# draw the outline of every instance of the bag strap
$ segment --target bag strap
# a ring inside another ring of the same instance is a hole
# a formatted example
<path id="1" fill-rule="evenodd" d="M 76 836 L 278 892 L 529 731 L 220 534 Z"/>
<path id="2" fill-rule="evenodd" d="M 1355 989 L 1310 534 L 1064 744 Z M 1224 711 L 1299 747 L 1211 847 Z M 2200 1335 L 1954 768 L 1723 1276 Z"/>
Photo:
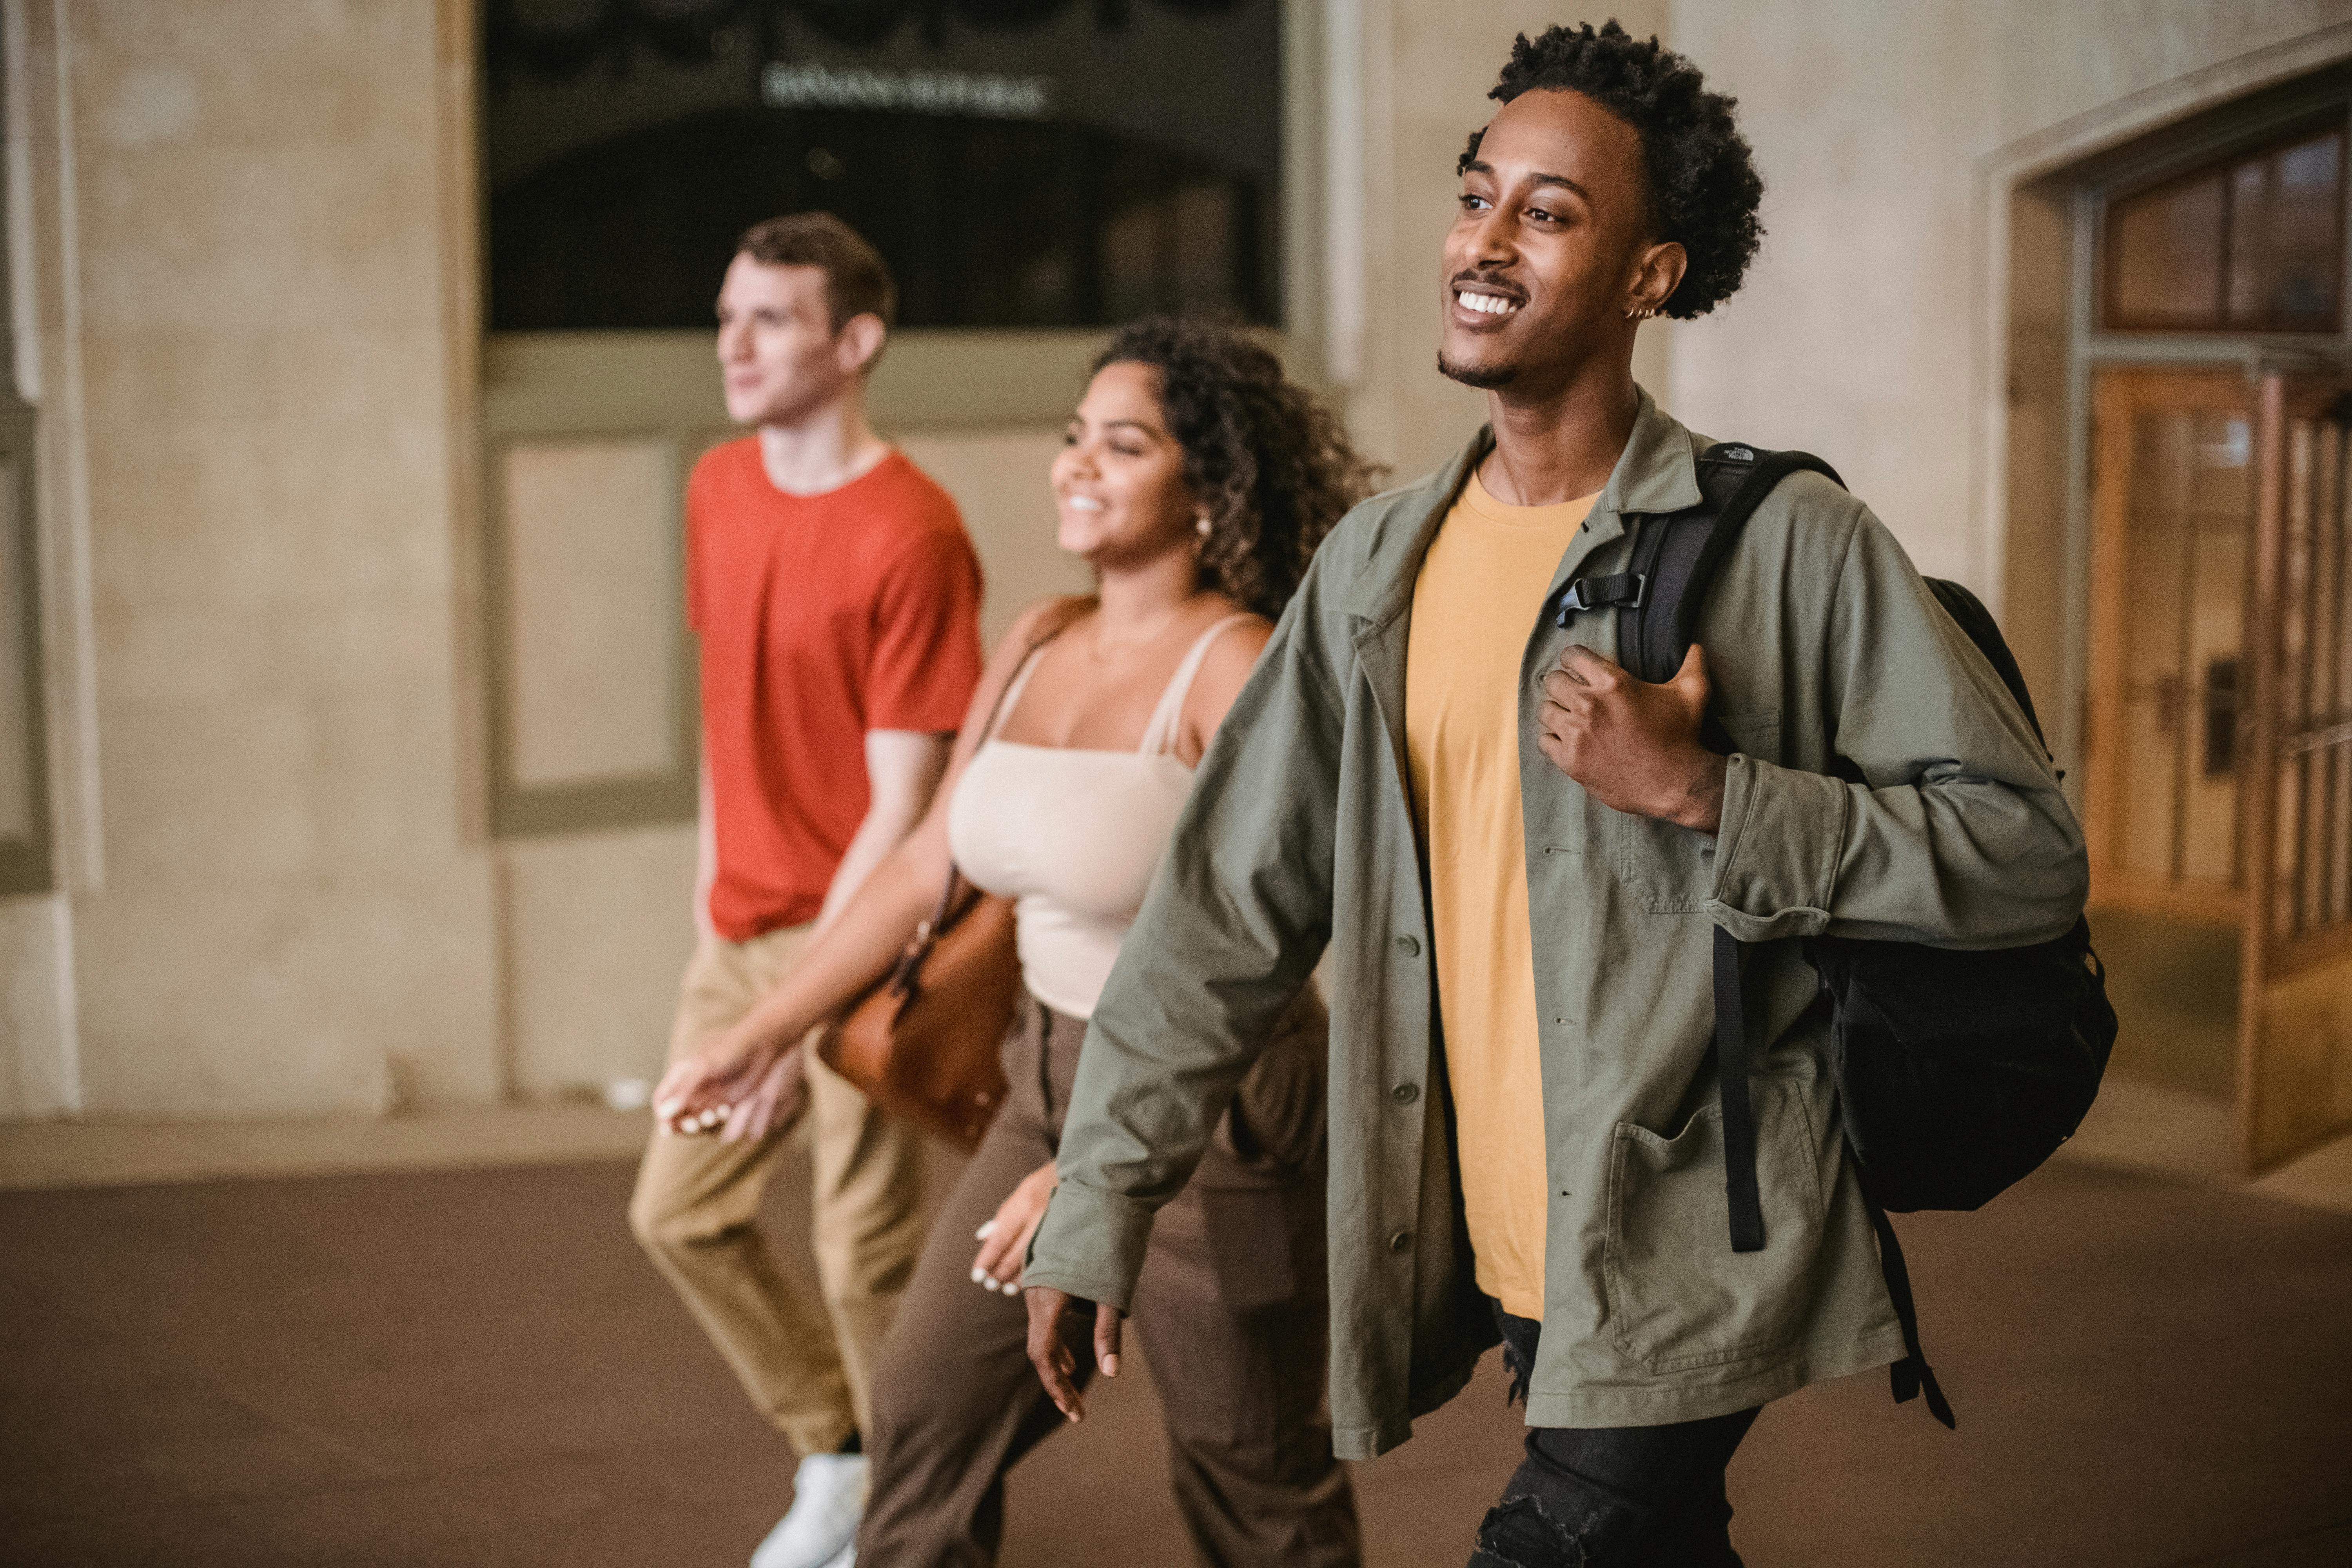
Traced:
<path id="1" fill-rule="evenodd" d="M 1707 595 L 1748 521 L 1775 487 L 1795 472 L 1812 471 L 1843 483 L 1825 460 L 1801 451 L 1768 451 L 1740 443 L 1717 443 L 1696 461 L 1702 500 L 1680 512 L 1634 517 L 1624 572 L 1577 579 L 1563 598 L 1559 625 L 1576 609 L 1616 607 L 1620 663 L 1641 679 L 1655 682 L 1671 679 L 1693 643 Z M 1735 1252 L 1760 1251 L 1766 1242 L 1756 1163 L 1757 1126 L 1750 1079 L 1760 1053 L 1754 1037 L 1755 985 L 1745 945 L 1718 925 L 1714 937 L 1713 971 L 1717 1055 L 1727 1168 L 1727 1191 L 1730 1240 Z M 1708 739 L 1728 744 L 1718 732 Z"/>
<path id="2" fill-rule="evenodd" d="M 1765 1240 L 1757 1164 L 1757 1122 L 1754 1109 L 1752 1078 L 1757 1056 L 1750 1030 L 1752 991 L 1748 958 L 1749 948 L 1719 925 L 1714 929 L 1713 977 L 1716 1046 L 1727 1168 L 1727 1193 L 1731 1247 L 1738 1253 L 1762 1251 Z"/>
<path id="3" fill-rule="evenodd" d="M 1631 518 L 1632 538 L 1622 572 L 1574 579 L 1560 602 L 1559 626 L 1579 610 L 1616 608 L 1619 662 L 1640 679 L 1658 683 L 1671 678 L 1692 645 L 1707 595 L 1749 519 L 1777 485 L 1793 473 L 1811 470 L 1843 484 L 1828 462 L 1801 451 L 1768 451 L 1740 443 L 1717 443 L 1697 458 L 1701 501 L 1679 512 Z M 1713 973 L 1717 1057 L 1727 1167 L 1727 1190 L 1730 1239 L 1735 1252 L 1760 1251 L 1766 1242 L 1756 1161 L 1757 1125 L 1750 1080 L 1760 1052 L 1753 1037 L 1754 986 L 1746 947 L 1718 925 L 1714 935 Z M 1708 739 L 1726 745 L 1728 739 L 1711 732 Z"/>
<path id="4" fill-rule="evenodd" d="M 1718 925 L 1714 935 L 1714 989 L 1717 1015 L 1716 1046 L 1722 1098 L 1730 1235 L 1734 1251 L 1760 1251 L 1764 1239 L 1756 1161 L 1756 1128 L 1752 1095 L 1756 984 L 1747 959 L 1756 944 L 1741 943 Z M 1864 1184 L 1861 1193 L 1877 1239 L 1882 1277 L 1901 1330 L 1906 1354 L 1889 1366 L 1891 1393 L 1898 1405 L 1924 1394 L 1929 1413 L 1947 1427 L 1956 1429 L 1956 1419 L 1921 1347 L 1916 1309 L 1904 1255 L 1888 1215 Z"/>
<path id="5" fill-rule="evenodd" d="M 1651 569 L 1659 586 L 1620 611 L 1620 647 L 1635 647 L 1654 661 L 1672 657 L 1661 677 L 1671 674 L 1692 642 L 1706 596 L 1748 519 L 1778 483 L 1794 472 L 1814 471 L 1843 484 L 1833 468 L 1811 455 L 1722 445 L 1704 456 L 1701 488 L 1711 502 L 1723 491 L 1718 509 L 1678 578 L 1675 561 L 1663 548 L 1653 554 L 1665 564 Z M 1761 1251 L 1765 1238 L 1757 1163 L 1758 1134 L 1752 1079 L 1759 1056 L 1758 1031 L 1763 1015 L 1754 950 L 1718 925 L 1714 931 L 1713 969 L 1717 1054 L 1726 1153 L 1728 1230 L 1734 1252 Z M 1891 1393 L 1898 1405 L 1923 1394 L 1930 1414 L 1949 1429 L 1957 1421 L 1921 1347 L 1916 1303 L 1905 1258 L 1889 1217 L 1865 1187 L 1863 1195 L 1876 1237 L 1884 1281 L 1902 1332 L 1906 1354 L 1889 1367 Z M 1662 622 L 1671 626 L 1671 642 L 1661 648 L 1654 642 Z M 1663 521 L 1680 522 L 1706 508 L 1703 507 Z"/>
<path id="6" fill-rule="evenodd" d="M 910 998 L 919 984 L 920 973 L 939 938 L 956 916 L 960 899 L 968 887 L 951 856 L 948 875 L 931 917 L 919 922 L 892 970 L 888 984 L 891 994 Z M 990 712 L 978 732 L 982 741 L 992 735 L 1011 700 L 1025 683 L 1037 653 L 1083 614 L 1083 601 L 1066 600 L 1043 618 L 1043 630 L 1029 642 L 991 705 Z"/>
<path id="7" fill-rule="evenodd" d="M 1658 683 L 1672 678 L 1696 637 L 1697 624 L 1718 572 L 1755 510 L 1782 479 L 1798 471 L 1818 472 L 1842 485 L 1836 471 L 1821 458 L 1799 451 L 1767 451 L 1739 443 L 1717 443 L 1696 459 L 1701 501 L 1675 513 L 1629 515 L 1630 542 L 1621 571 L 1579 577 L 1570 583 L 1560 600 L 1557 624 L 1566 628 L 1573 613 L 1612 607 L 1618 613 L 1618 662 L 1642 679 Z"/>
<path id="8" fill-rule="evenodd" d="M 1904 1337 L 1906 1356 L 1888 1366 L 1893 1400 L 1900 1405 L 1923 1393 L 1930 1414 L 1948 1429 L 1956 1429 L 1956 1418 L 1920 1346 L 1916 1309 L 1905 1258 L 1890 1220 L 1884 1208 L 1864 1192 L 1864 1201 L 1878 1240 L 1883 1276 Z"/>

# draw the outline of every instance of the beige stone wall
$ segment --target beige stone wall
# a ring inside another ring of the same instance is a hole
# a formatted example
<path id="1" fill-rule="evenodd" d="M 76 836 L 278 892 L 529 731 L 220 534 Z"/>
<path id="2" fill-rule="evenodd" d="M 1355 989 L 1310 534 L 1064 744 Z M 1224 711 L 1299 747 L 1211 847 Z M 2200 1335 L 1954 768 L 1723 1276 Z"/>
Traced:
<path id="1" fill-rule="evenodd" d="M 7 0 L 27 89 L 13 110 L 28 282 L 21 307 L 42 414 L 43 561 L 60 892 L 0 905 L 0 1120 L 55 1113 L 205 1118 L 551 1095 L 653 1069 L 689 930 L 693 830 L 686 823 L 493 844 L 483 830 L 475 520 L 468 509 L 471 339 L 462 136 L 443 111 L 464 89 L 464 4 L 419 0 Z M 1932 569 L 2001 587 L 2000 274 L 1986 173 L 2012 149 L 2106 109 L 2352 16 L 2352 0 L 2086 0 L 2083 5 L 1647 0 L 1619 12 L 1637 32 L 1661 30 L 1738 96 L 1768 177 L 1772 239 L 1748 290 L 1716 320 L 1646 332 L 1638 375 L 1702 428 L 1822 450 Z M 1304 374 L 1338 377 L 1359 439 L 1407 479 L 1444 458 L 1478 423 L 1481 399 L 1434 374 L 1438 241 L 1452 215 L 1453 161 L 1516 32 L 1560 18 L 1556 7 L 1361 0 L 1330 38 L 1318 113 L 1346 109 L 1358 181 L 1340 235 L 1360 295 L 1316 294 L 1292 338 Z M 989 395 L 988 344 L 971 341 L 971 398 L 928 386 L 894 434 L 960 497 L 990 574 L 990 634 L 1025 599 L 1082 580 L 1053 549 L 1043 481 L 1050 425 L 973 426 L 957 413 Z"/>
<path id="2" fill-rule="evenodd" d="M 70 990 L 67 984 L 68 915 L 64 900 L 52 898 L 21 898 L 0 900 L 0 1122 L 51 1116 L 69 1107 Z"/>
<path id="3" fill-rule="evenodd" d="M 79 467 L 44 498 L 56 527 L 72 526 L 71 487 L 87 487 L 88 623 L 95 677 L 63 752 L 95 760 L 96 809 L 68 847 L 81 1107 L 94 1114 L 173 1117 L 382 1109 L 395 1100 L 486 1100 L 498 1087 L 490 864 L 458 831 L 448 466 L 434 7 L 408 0 L 294 6 L 266 0 L 95 0 L 26 12 L 59 77 L 57 118 L 37 150 L 64 169 L 68 195 L 49 279 L 75 307 L 48 352 L 79 362 L 78 385 L 52 385 L 44 415 L 75 439 Z"/>
<path id="4" fill-rule="evenodd" d="M 2062 321 L 2023 321 L 2021 342 L 2000 331 L 2013 267 L 2047 266 L 2053 234 L 2039 208 L 2013 216 L 1997 173 L 2084 134 L 2083 121 L 2112 120 L 2137 132 L 2266 80 L 2264 61 L 2324 58 L 2323 31 L 2352 19 L 2348 0 L 2094 0 L 2055 7 L 2011 0 L 1654 0 L 1612 9 L 1635 34 L 1660 33 L 1734 96 L 1766 178 L 1767 244 L 1742 293 L 1707 319 L 1645 328 L 1635 374 L 1679 416 L 1706 433 L 1817 450 L 1834 462 L 1931 573 L 1967 580 L 2002 610 L 2037 689 L 2056 689 L 2063 668 L 2063 494 L 2039 479 L 2022 491 L 2013 538 L 2008 467 L 2013 442 L 2046 465 L 2064 437 L 2063 406 L 2013 406 L 2012 359 L 2063 354 Z M 1480 418 L 1480 399 L 1435 375 L 1437 243 L 1451 213 L 1453 157 L 1516 33 L 1572 17 L 1552 6 L 1506 4 L 1468 14 L 1432 0 L 1366 0 L 1361 12 L 1368 177 L 1366 355 L 1349 405 L 1354 429 L 1405 480 L 1445 458 Z"/>
<path id="5" fill-rule="evenodd" d="M 52 850 L 61 878 L 79 874 L 87 834 L 78 830 L 90 807 L 79 759 L 58 744 L 70 736 L 86 670 L 77 653 L 87 626 L 86 599 L 74 591 L 78 541 L 73 426 L 54 412 L 71 405 L 77 364 L 70 352 L 64 277 L 61 91 L 53 16 L 22 0 L 0 5 L 0 65 L 5 65 L 12 322 L 16 341 L 12 379 L 19 395 L 47 405 L 37 430 L 40 593 L 52 817 L 66 836 Z M 0 899 L 0 1120 L 51 1116 L 73 1110 L 79 1101 L 70 966 L 72 910 L 63 893 Z"/>
<path id="6" fill-rule="evenodd" d="M 1993 250 L 2007 198 L 1989 180 L 2006 153 L 2141 95 L 2193 84 L 2150 109 L 2153 113 L 2192 108 L 2194 78 L 2352 18 L 2346 0 L 2083 0 L 2058 5 L 2022 0 L 1673 0 L 1670 38 L 1741 102 L 1741 119 L 1766 177 L 1767 244 L 1744 291 L 1715 317 L 1675 329 L 1671 374 L 1678 413 L 1709 433 L 1816 450 L 1832 460 L 1903 540 L 1926 572 L 1966 580 L 2000 605 L 2007 510 L 1997 429 L 2007 346 L 1991 328 L 2004 299 L 2009 254 Z M 2016 518 L 2020 528 L 2058 526 L 2057 517 Z"/>

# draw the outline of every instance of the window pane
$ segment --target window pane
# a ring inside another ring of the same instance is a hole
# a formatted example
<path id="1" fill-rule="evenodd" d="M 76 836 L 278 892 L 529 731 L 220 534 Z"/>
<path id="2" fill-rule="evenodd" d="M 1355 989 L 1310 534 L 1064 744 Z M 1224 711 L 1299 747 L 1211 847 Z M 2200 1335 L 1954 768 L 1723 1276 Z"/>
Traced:
<path id="1" fill-rule="evenodd" d="M 2112 209 L 2107 242 L 2111 248 L 2110 324 L 2146 327 L 2220 325 L 2223 186 L 2219 172 L 2121 201 Z"/>
<path id="2" fill-rule="evenodd" d="M 2333 132 L 2241 163 L 2232 173 L 2229 316 L 2231 324 L 2293 330 L 2330 330 L 2337 324 L 2340 281 L 2342 141 Z"/>
<path id="3" fill-rule="evenodd" d="M 2252 507 L 2252 425 L 2242 413 L 2207 408 L 2195 415 L 2193 471 L 2189 491 L 2188 544 L 2190 554 L 2181 591 L 2187 602 L 2181 647 L 2183 748 L 2174 763 L 2181 806 L 2179 877 L 2221 885 L 2231 881 L 2235 868 L 2236 780 L 2234 771 L 2239 658 L 2242 649 L 2243 595 L 2234 586 L 2246 581 L 2246 548 Z"/>

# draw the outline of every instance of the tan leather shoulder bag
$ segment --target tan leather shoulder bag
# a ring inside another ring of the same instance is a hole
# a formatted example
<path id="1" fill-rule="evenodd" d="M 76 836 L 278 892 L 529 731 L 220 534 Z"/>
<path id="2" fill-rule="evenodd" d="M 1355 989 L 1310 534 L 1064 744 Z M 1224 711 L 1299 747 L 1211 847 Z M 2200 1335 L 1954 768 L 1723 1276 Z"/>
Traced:
<path id="1" fill-rule="evenodd" d="M 852 1006 L 819 1040 L 819 1058 L 884 1109 L 967 1151 L 976 1147 L 1006 1092 L 1000 1054 L 1022 987 L 1012 900 L 980 892 L 952 866 L 932 916 L 919 925 L 888 977 Z M 1076 607 L 1068 607 L 1028 647 L 998 698 L 982 730 L 982 744 L 992 736 L 1015 678 L 1040 648 L 1075 618 Z"/>

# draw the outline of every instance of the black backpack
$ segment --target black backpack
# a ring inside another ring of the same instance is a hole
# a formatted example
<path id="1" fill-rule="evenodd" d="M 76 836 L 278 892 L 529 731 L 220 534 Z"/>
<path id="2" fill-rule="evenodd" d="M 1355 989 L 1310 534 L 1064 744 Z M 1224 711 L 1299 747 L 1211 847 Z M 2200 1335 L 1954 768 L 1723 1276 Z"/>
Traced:
<path id="1" fill-rule="evenodd" d="M 1878 1237 L 1883 1273 L 1904 1331 L 1906 1356 L 1890 1369 L 1898 1403 L 1924 1391 L 1929 1410 L 1948 1427 L 1955 1419 L 1919 1348 L 1916 1310 L 1903 1258 L 1886 1211 L 1974 1210 L 2039 1165 L 2074 1132 L 2093 1101 L 2118 1027 L 2084 921 L 2063 938 L 2000 951 L 1965 951 L 1830 935 L 1799 940 L 1822 984 L 1815 1006 L 1827 1008 L 1843 1128 Z M 1826 462 L 1810 455 L 1719 443 L 1698 459 L 1703 502 L 1679 513 L 1628 518 L 1633 535 L 1623 572 L 1576 579 L 1561 598 L 1559 626 L 1580 611 L 1616 610 L 1620 664 L 1643 680 L 1663 683 L 1680 668 L 1714 578 L 1754 510 L 1781 479 L 1807 469 L 1843 484 Z M 1758 1054 L 1750 946 L 1717 926 L 1715 931 L 1716 1053 L 1722 1094 L 1731 1247 L 1738 1252 L 1764 1246 L 1752 1097 L 1744 1091 Z M 1930 591 L 2001 677 L 2036 733 L 2042 734 L 2020 669 L 1990 615 L 1965 586 L 1928 578 Z M 1727 753 L 1731 743 L 1710 718 L 1707 743 Z M 1835 772 L 1861 783 L 1859 769 L 1838 758 Z"/>

